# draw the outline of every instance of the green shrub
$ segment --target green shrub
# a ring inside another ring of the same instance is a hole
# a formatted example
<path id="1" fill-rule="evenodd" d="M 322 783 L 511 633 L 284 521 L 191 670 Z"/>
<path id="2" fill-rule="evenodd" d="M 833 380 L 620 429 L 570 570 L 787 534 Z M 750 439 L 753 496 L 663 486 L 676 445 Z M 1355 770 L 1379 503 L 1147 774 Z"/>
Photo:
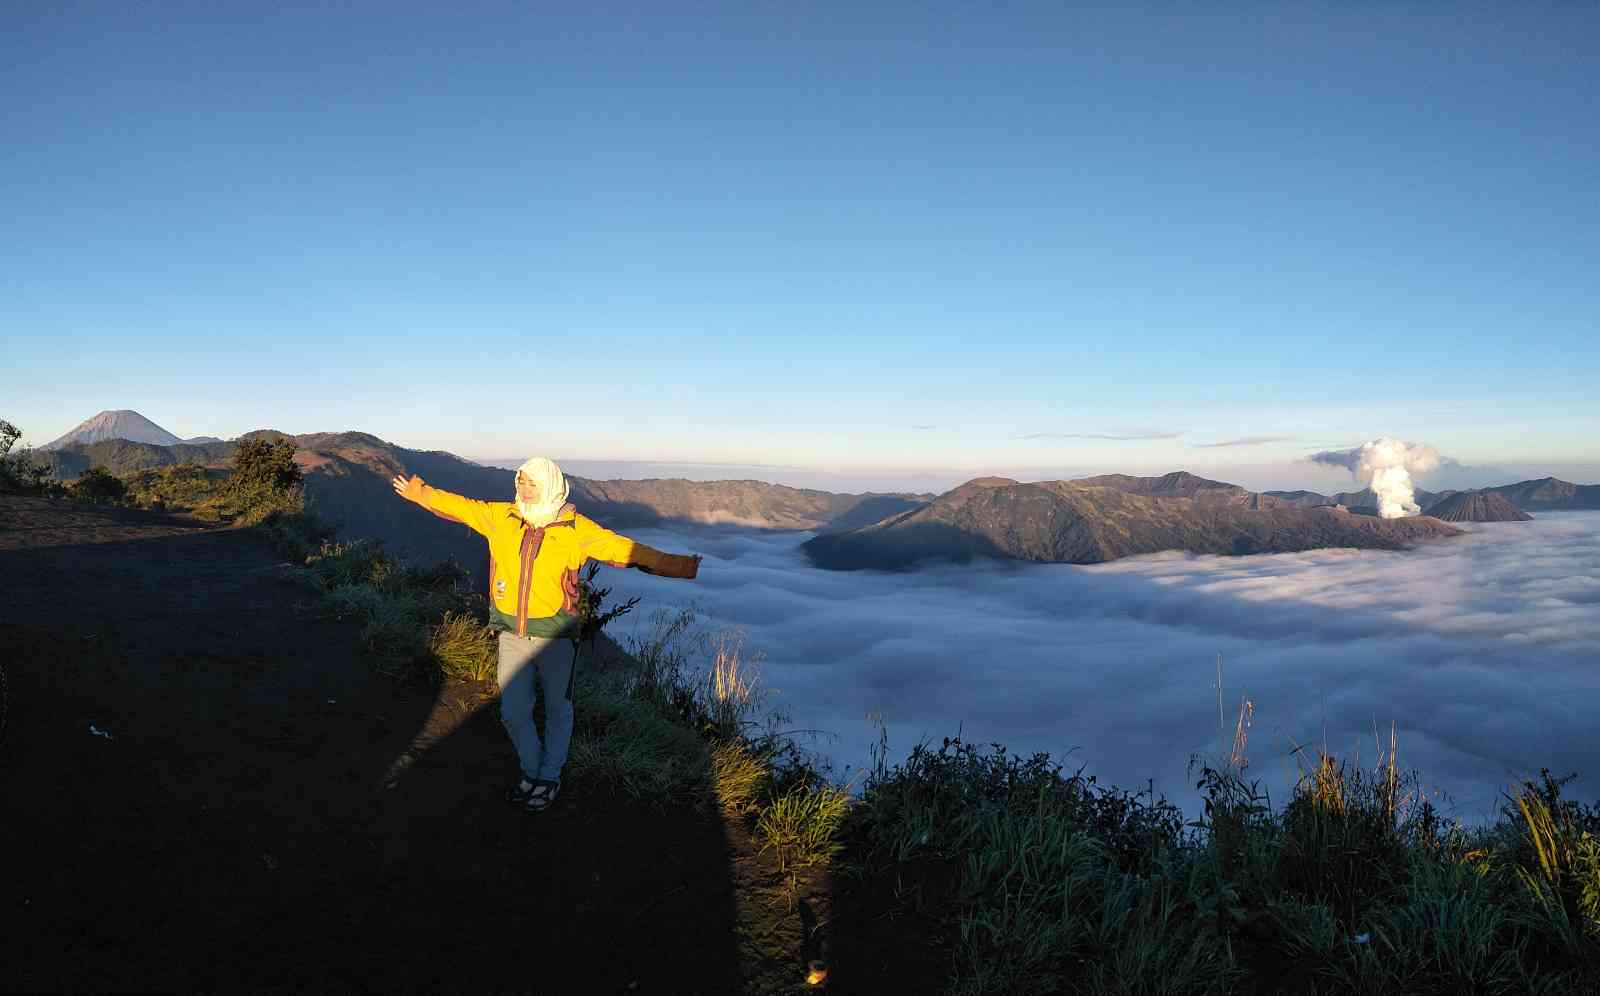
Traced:
<path id="1" fill-rule="evenodd" d="M 196 463 L 188 462 L 159 468 L 138 470 L 122 478 L 128 487 L 129 497 L 141 506 L 148 508 L 194 510 L 207 505 L 217 506 L 228 477 L 224 472 L 210 470 Z"/>
<path id="2" fill-rule="evenodd" d="M 285 438 L 274 441 L 260 437 L 241 440 L 236 447 L 234 457 L 234 472 L 229 484 L 234 490 L 244 492 L 267 491 L 284 491 L 298 487 L 303 482 L 303 473 L 293 459 L 298 445 L 291 439 Z"/>
<path id="3" fill-rule="evenodd" d="M 294 462 L 295 442 L 286 438 L 274 441 L 258 437 L 240 441 L 235 450 L 233 471 L 222 491 L 223 500 L 236 525 L 251 526 L 270 522 L 276 518 L 301 514 L 305 509 L 302 472 Z"/>
<path id="4" fill-rule="evenodd" d="M 1341 928 L 1352 934 L 1360 932 L 1369 914 L 1397 900 L 1405 889 L 1410 871 L 1407 848 L 1400 831 L 1396 785 L 1384 777 L 1375 778 L 1323 754 L 1314 768 L 1300 779 L 1282 817 L 1283 836 L 1278 865 L 1279 884 L 1285 892 L 1305 901 L 1324 904 L 1333 910 Z"/>
<path id="5" fill-rule="evenodd" d="M 611 592 L 612 588 L 599 586 L 595 581 L 600 564 L 592 561 L 578 580 L 577 614 L 580 620 L 580 628 L 576 640 L 589 644 L 592 650 L 594 642 L 602 630 L 613 621 L 631 612 L 641 600 L 637 596 L 625 602 L 607 607 L 605 603 Z"/>
<path id="6" fill-rule="evenodd" d="M 13 453 L 13 446 L 22 437 L 22 431 L 7 421 L 0 420 L 0 493 L 40 494 L 60 490 L 51 479 L 52 473 L 51 465 L 28 448 Z"/>
<path id="7" fill-rule="evenodd" d="M 1576 805 L 1560 798 L 1561 787 L 1571 778 L 1554 779 L 1546 768 L 1541 773 L 1542 785 L 1526 782 L 1514 800 L 1521 822 L 1515 848 L 1510 852 L 1512 871 L 1525 890 L 1531 908 L 1524 921 L 1542 932 L 1570 957 L 1586 965 L 1600 967 L 1600 841 L 1590 829 L 1592 815 Z"/>
<path id="8" fill-rule="evenodd" d="M 126 484 L 103 466 L 97 464 L 83 473 L 70 487 L 70 493 L 75 500 L 93 503 L 119 503 L 127 497 L 128 490 Z"/>

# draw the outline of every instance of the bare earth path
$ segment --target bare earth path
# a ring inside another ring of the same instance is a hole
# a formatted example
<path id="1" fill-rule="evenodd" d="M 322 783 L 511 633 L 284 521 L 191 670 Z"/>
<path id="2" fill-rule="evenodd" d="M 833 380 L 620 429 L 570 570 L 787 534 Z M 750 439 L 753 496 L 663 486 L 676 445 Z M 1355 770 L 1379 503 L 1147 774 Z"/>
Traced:
<path id="1" fill-rule="evenodd" d="M 664 814 L 571 781 L 554 809 L 536 818 L 512 810 L 498 798 L 515 767 L 492 706 L 464 685 L 437 694 L 375 674 L 350 623 L 302 618 L 291 607 L 305 595 L 277 574 L 271 549 L 252 532 L 213 529 L 175 516 L 0 496 L 0 650 L 12 680 L 11 719 L 0 752 L 0 956 L 6 990 L 776 992 L 796 989 L 815 939 L 806 935 L 827 898 L 789 910 L 746 836 L 684 806 Z"/>

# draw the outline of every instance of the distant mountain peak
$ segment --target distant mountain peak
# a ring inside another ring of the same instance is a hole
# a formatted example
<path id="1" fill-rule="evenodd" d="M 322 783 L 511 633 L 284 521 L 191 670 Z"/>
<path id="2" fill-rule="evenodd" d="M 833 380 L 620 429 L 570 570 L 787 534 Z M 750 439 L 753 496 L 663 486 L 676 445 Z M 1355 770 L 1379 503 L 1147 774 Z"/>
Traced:
<path id="1" fill-rule="evenodd" d="M 1503 495 L 1493 491 L 1483 490 L 1456 493 L 1428 507 L 1424 514 L 1445 521 L 1495 522 L 1530 521 L 1533 517 L 1520 509 Z"/>
<path id="2" fill-rule="evenodd" d="M 1007 478 L 995 476 L 987 476 L 973 479 L 960 486 L 957 490 L 964 488 L 984 488 L 1007 487 L 1017 485 L 1018 481 Z"/>
<path id="3" fill-rule="evenodd" d="M 116 439 L 121 439 L 166 446 L 184 442 L 179 437 L 132 410 L 105 410 L 86 420 L 64 435 L 39 448 L 45 450 L 54 450 L 73 445 L 82 445 Z"/>

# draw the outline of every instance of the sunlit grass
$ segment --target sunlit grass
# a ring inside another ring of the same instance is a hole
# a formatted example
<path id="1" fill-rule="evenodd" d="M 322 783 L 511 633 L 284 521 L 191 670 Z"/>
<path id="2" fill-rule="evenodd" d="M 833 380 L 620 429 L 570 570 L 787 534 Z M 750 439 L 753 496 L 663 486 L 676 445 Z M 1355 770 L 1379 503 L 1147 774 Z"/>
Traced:
<path id="1" fill-rule="evenodd" d="M 428 643 L 428 650 L 443 675 L 454 679 L 486 683 L 495 677 L 497 665 L 497 650 L 493 632 L 478 619 L 468 614 L 446 611 L 438 624 L 432 628 Z"/>
<path id="2" fill-rule="evenodd" d="M 809 867 L 825 862 L 840 851 L 838 834 L 852 802 L 849 793 L 838 787 L 826 784 L 809 785 L 801 784 L 760 806 L 755 826 L 763 851 L 771 851 L 776 858 L 780 871 Z"/>
<path id="3" fill-rule="evenodd" d="M 949 738 L 938 749 L 921 744 L 898 766 L 877 765 L 847 823 L 844 861 L 864 876 L 888 876 L 903 904 L 935 917 L 954 962 L 949 992 L 964 993 L 1552 993 L 1600 992 L 1600 809 L 1559 800 L 1560 779 L 1526 784 L 1510 792 L 1504 820 L 1479 828 L 1444 820 L 1401 764 L 1395 728 L 1367 768 L 1320 751 L 1297 750 L 1302 775 L 1280 809 L 1247 776 L 1251 705 L 1246 701 L 1212 759 L 1195 761 L 1204 804 L 1200 818 L 1188 821 L 1166 801 L 1101 786 L 1040 754 L 1025 760 Z"/>

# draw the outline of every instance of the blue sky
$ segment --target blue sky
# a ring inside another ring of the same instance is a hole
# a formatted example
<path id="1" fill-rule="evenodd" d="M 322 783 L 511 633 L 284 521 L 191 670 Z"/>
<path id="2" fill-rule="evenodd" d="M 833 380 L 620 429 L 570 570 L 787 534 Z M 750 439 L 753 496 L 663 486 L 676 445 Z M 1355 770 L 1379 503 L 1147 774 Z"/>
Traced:
<path id="1" fill-rule="evenodd" d="M 765 4 L 613 7 L 163 4 L 19 5 L 0 13 L 5 238 L 0 245 L 0 338 L 7 377 L 3 416 L 43 443 L 103 408 L 134 408 L 180 435 L 352 429 L 470 456 L 764 465 L 887 485 L 914 475 L 1190 469 L 1260 485 L 1339 487 L 1338 473 L 1304 464 L 1307 453 L 1387 434 L 1424 442 L 1491 477 L 1546 472 L 1599 480 L 1600 233 L 1600 9 L 1593 5 L 1001 5 Z"/>

